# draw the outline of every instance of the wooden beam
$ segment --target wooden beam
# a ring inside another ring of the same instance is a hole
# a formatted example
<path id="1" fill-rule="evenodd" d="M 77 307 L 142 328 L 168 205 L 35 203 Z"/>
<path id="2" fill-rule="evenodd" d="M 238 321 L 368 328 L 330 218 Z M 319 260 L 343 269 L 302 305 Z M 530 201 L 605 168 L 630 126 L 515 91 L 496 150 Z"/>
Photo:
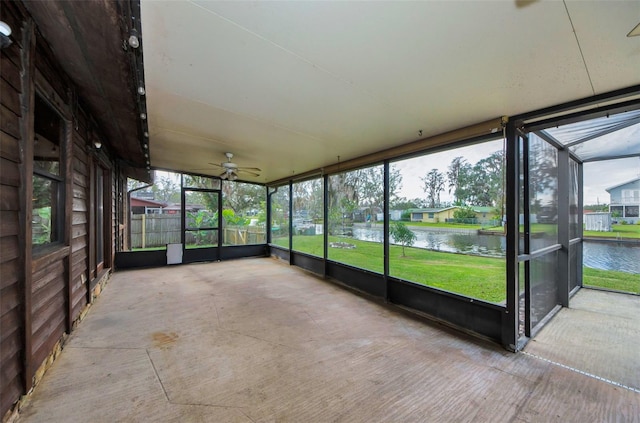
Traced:
<path id="1" fill-rule="evenodd" d="M 30 235 L 32 231 L 32 214 L 31 199 L 33 195 L 33 167 L 34 113 L 35 104 L 34 85 L 36 38 L 34 21 L 28 18 L 22 29 L 22 43 L 24 47 L 21 53 L 22 85 L 21 101 L 22 107 L 22 117 L 20 121 L 20 134 L 23 153 L 21 170 L 20 174 L 23 188 L 20 192 L 20 204 L 25 213 L 21 213 L 23 232 L 20 237 L 20 245 L 24 259 L 24 365 L 24 388 L 26 393 L 32 388 L 32 381 L 35 371 L 33 364 L 32 319 L 31 320 L 32 298 L 32 240 Z"/>

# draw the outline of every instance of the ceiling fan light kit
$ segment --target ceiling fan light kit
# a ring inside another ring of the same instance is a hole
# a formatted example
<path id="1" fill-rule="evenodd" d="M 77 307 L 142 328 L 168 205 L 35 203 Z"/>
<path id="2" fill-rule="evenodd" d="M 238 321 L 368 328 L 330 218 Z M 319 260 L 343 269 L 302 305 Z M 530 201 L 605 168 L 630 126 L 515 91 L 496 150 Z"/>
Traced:
<path id="1" fill-rule="evenodd" d="M 261 169 L 253 167 L 240 167 L 235 163 L 231 161 L 233 157 L 233 153 L 228 152 L 224 154 L 228 160 L 219 164 L 215 163 L 208 163 L 211 165 L 219 167 L 223 169 L 223 173 L 218 176 L 223 179 L 227 180 L 234 181 L 238 179 L 238 173 L 245 173 L 252 176 L 256 177 L 260 176 Z"/>

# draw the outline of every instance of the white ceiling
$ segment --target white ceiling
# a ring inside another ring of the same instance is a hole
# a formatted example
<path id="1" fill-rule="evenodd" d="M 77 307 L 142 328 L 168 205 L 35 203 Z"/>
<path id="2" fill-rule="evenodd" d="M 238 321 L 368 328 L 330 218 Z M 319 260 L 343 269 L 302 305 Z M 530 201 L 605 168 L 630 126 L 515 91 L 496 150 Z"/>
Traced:
<path id="1" fill-rule="evenodd" d="M 142 30 L 152 166 L 217 175 L 219 171 L 207 163 L 225 161 L 224 152 L 231 151 L 237 165 L 262 168 L 261 177 L 242 179 L 267 182 L 335 163 L 338 155 L 342 161 L 419 139 L 418 130 L 426 137 L 504 115 L 514 115 L 640 83 L 640 37 L 625 37 L 640 20 L 640 1 L 527 1 L 317 2 L 313 1 L 267 2 L 160 1 L 142 0 Z"/>

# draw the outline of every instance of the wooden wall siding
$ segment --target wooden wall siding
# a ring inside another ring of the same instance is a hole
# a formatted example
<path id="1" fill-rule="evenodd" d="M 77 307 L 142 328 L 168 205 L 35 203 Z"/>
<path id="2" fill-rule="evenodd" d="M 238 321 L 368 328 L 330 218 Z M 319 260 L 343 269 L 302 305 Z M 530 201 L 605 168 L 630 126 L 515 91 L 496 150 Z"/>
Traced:
<path id="1" fill-rule="evenodd" d="M 21 52 L 20 43 L 17 39 L 10 47 L 1 50 L 0 55 L 0 232 L 0 419 L 21 394 L 24 386 L 23 350 L 24 340 L 24 328 L 23 309 L 24 297 L 23 286 L 24 282 L 20 249 L 20 226 L 19 222 L 20 206 L 20 166 L 22 162 L 20 140 L 20 120 L 22 116 L 20 97 L 22 90 L 20 73 L 21 69 Z M 8 23 L 12 28 L 16 39 L 20 38 L 20 22 L 13 7 L 3 5 L 0 9 L 0 19 Z"/>
<path id="2" fill-rule="evenodd" d="M 34 262 L 34 269 L 32 291 L 32 325 L 31 330 L 33 346 L 32 360 L 35 368 L 39 367 L 53 348 L 55 344 L 64 334 L 66 327 L 66 267 L 63 258 L 58 257 L 54 260 L 47 260 L 40 264 Z"/>
<path id="3" fill-rule="evenodd" d="M 90 300 L 90 278 L 91 264 L 93 211 L 92 174 L 96 159 L 109 169 L 105 192 L 105 267 L 112 266 L 115 249 L 114 242 L 121 239 L 117 213 L 123 206 L 119 202 L 126 198 L 126 179 L 105 150 L 96 155 L 87 148 L 99 131 L 66 74 L 60 71 L 46 42 L 39 34 L 22 3 L 0 0 L 0 20 L 8 23 L 13 31 L 13 45 L 0 51 L 0 384 L 0 420 L 32 386 L 34 374 L 79 317 Z M 30 233 L 33 114 L 34 89 L 56 109 L 71 128 L 64 142 L 66 146 L 64 171 L 66 199 L 65 243 L 32 255 Z M 101 139 L 104 146 L 108 140 Z"/>
<path id="4" fill-rule="evenodd" d="M 89 171 L 88 161 L 90 158 L 85 151 L 86 141 L 79 131 L 74 131 L 73 185 L 73 192 L 71 250 L 71 278 L 72 282 L 71 293 L 72 319 L 74 321 L 78 318 L 82 310 L 87 303 L 88 280 L 89 276 L 88 249 L 88 226 L 89 222 L 88 209 L 88 201 L 89 195 L 88 191 Z"/>

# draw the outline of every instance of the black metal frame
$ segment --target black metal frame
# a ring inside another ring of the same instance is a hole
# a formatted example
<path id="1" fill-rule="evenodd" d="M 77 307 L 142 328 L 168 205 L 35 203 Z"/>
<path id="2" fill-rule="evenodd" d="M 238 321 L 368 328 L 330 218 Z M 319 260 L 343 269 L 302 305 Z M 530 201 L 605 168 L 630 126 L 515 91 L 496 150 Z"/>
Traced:
<path id="1" fill-rule="evenodd" d="M 222 236 L 222 198 L 221 189 L 198 188 L 182 187 L 184 177 L 181 173 L 181 240 L 183 253 L 182 262 L 184 264 L 196 262 L 209 261 L 220 261 L 221 257 L 221 247 L 223 243 Z M 213 247 L 191 248 L 186 248 L 186 232 L 192 230 L 186 227 L 186 191 L 213 193 L 217 194 L 218 218 L 217 228 L 211 227 L 198 228 L 198 230 L 217 231 L 217 235 L 218 245 Z"/>

